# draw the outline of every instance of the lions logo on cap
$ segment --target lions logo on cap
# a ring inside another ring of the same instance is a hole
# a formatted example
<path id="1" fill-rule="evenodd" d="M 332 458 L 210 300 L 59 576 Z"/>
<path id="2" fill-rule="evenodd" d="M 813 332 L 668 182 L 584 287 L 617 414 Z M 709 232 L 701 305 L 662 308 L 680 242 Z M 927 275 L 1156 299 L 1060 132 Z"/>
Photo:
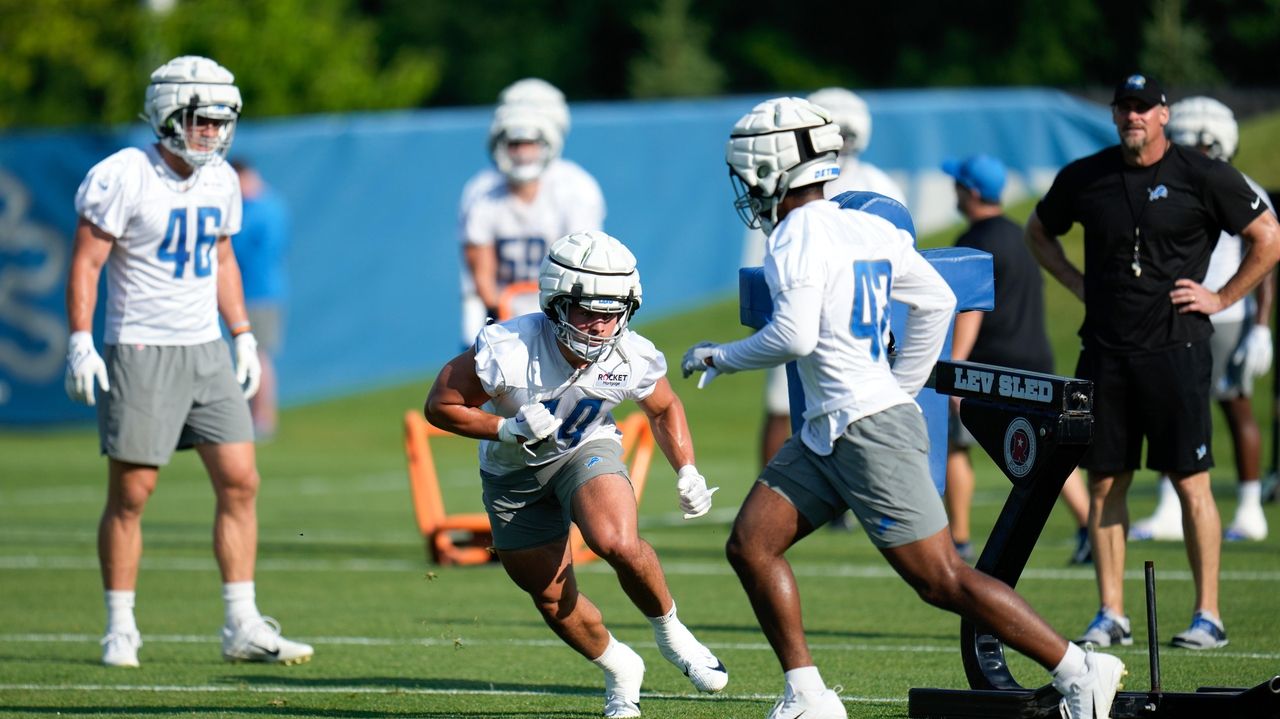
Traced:
<path id="1" fill-rule="evenodd" d="M 1126 87 L 1130 89 L 1136 89 L 1140 90 L 1145 88 L 1147 80 L 1143 75 L 1136 74 L 1128 77 L 1126 81 Z"/>

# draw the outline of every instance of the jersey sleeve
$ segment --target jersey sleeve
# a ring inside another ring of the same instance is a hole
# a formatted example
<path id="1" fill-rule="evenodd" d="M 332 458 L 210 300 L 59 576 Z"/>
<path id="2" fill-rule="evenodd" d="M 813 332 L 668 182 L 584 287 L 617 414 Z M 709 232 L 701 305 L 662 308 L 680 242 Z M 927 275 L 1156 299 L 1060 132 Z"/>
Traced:
<path id="1" fill-rule="evenodd" d="M 122 151 L 105 159 L 93 167 L 82 181 L 75 198 L 75 207 L 78 215 L 115 238 L 122 237 L 130 219 L 134 213 L 141 187 L 141 179 L 135 169 L 136 163 L 130 162 L 131 152 Z"/>
<path id="2" fill-rule="evenodd" d="M 507 391 L 510 386 L 507 379 L 511 360 L 521 354 L 524 346 L 517 334 L 501 324 L 492 324 L 484 326 L 477 335 L 474 344 L 476 373 L 486 393 L 495 397 Z"/>
<path id="3" fill-rule="evenodd" d="M 627 337 L 628 343 L 627 351 L 631 356 L 632 366 L 638 370 L 639 378 L 631 397 L 638 401 L 646 399 L 653 393 L 659 380 L 665 377 L 668 369 L 664 354 L 648 339 L 633 332 L 629 332 Z"/>
<path id="4" fill-rule="evenodd" d="M 944 344 L 956 303 L 955 295 L 939 273 L 913 248 L 903 240 L 899 257 L 894 263 L 892 298 L 907 305 L 909 309 L 905 328 L 897 358 L 893 365 L 893 373 L 903 390 L 914 397 L 922 388 L 938 358 Z"/>
<path id="5" fill-rule="evenodd" d="M 229 163 L 221 163 L 220 168 L 226 173 L 234 191 L 229 201 L 226 214 L 227 220 L 222 228 L 221 235 L 230 237 L 239 233 L 242 229 L 243 217 L 243 200 L 239 177 Z"/>
<path id="6" fill-rule="evenodd" d="M 821 258 L 828 254 L 813 247 L 815 233 L 825 237 L 829 233 L 818 231 L 811 227 L 813 213 L 806 213 L 803 206 L 790 214 L 766 242 L 767 248 L 764 267 L 765 278 L 773 295 L 801 287 L 824 287 L 827 268 Z"/>
<path id="7" fill-rule="evenodd" d="M 1249 186 L 1244 177 L 1238 170 L 1224 162 L 1214 162 L 1205 179 L 1206 205 L 1210 208 L 1220 225 L 1228 234 L 1237 235 L 1255 219 L 1268 210 L 1268 198 L 1264 199 L 1265 192 L 1259 193 Z"/>

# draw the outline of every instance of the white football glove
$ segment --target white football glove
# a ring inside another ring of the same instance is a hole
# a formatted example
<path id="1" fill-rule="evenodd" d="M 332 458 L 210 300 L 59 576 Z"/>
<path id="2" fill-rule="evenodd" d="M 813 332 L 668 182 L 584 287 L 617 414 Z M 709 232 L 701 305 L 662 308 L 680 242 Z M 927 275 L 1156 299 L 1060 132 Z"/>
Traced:
<path id="1" fill-rule="evenodd" d="M 514 417 L 502 419 L 498 429 L 498 436 L 500 441 L 508 443 L 521 443 L 527 452 L 533 454 L 530 446 L 552 435 L 564 421 L 554 416 L 541 402 L 532 402 L 522 406 Z"/>
<path id="2" fill-rule="evenodd" d="M 696 372 L 702 372 L 706 373 L 699 379 L 698 386 L 699 390 L 709 384 L 719 373 L 718 369 L 707 364 L 706 359 L 714 356 L 717 346 L 714 342 L 701 342 L 691 347 L 685 354 L 681 362 L 682 376 L 687 379 Z"/>
<path id="3" fill-rule="evenodd" d="M 1247 376 L 1256 377 L 1263 375 L 1269 370 L 1273 359 L 1273 347 L 1271 329 L 1265 325 L 1255 324 L 1251 328 L 1245 338 L 1235 352 L 1232 361 L 1241 366 L 1243 371 Z"/>
<path id="4" fill-rule="evenodd" d="M 233 337 L 236 374 L 237 381 L 242 388 L 246 399 L 251 399 L 257 392 L 260 386 L 262 374 L 262 369 L 257 350 L 258 345 L 252 332 L 247 331 Z"/>
<path id="5" fill-rule="evenodd" d="M 705 515 L 712 508 L 712 496 L 720 487 L 708 488 L 704 477 L 699 473 L 694 465 L 684 465 L 678 472 L 677 488 L 680 500 L 680 505 L 685 521 Z"/>
<path id="6" fill-rule="evenodd" d="M 68 395 L 72 400 L 90 406 L 95 406 L 95 381 L 103 391 L 109 391 L 110 387 L 105 362 L 95 349 L 91 333 L 87 331 L 77 331 L 70 335 L 68 345 L 67 364 L 65 378 L 65 388 Z"/>

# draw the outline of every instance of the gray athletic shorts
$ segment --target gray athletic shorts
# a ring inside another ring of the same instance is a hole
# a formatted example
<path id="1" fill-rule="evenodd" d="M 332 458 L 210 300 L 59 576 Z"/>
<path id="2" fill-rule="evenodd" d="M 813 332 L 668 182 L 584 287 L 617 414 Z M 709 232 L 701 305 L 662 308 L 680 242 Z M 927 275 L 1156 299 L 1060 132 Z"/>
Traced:
<path id="1" fill-rule="evenodd" d="M 788 500 L 813 528 L 822 526 L 849 508 L 858 518 L 872 543 L 883 549 L 904 545 L 934 535 L 948 525 L 944 507 L 929 474 L 928 443 L 924 418 L 915 404 L 902 404 L 853 422 L 835 443 L 831 456 L 817 455 L 793 435 L 763 471 L 758 480 Z"/>
<path id="2" fill-rule="evenodd" d="M 279 304 L 269 303 L 248 305 L 246 310 L 252 331 L 261 351 L 270 356 L 277 355 L 282 345 L 283 331 L 283 311 Z"/>
<path id="3" fill-rule="evenodd" d="M 496 549 L 510 551 L 530 548 L 547 544 L 568 535 L 573 494 L 582 486 L 595 477 L 608 474 L 620 475 L 630 481 L 626 466 L 623 462 L 621 445 L 616 441 L 605 439 L 587 442 L 563 458 L 539 467 L 531 467 L 503 475 L 497 475 L 481 471 L 484 505 L 489 517 Z"/>
<path id="4" fill-rule="evenodd" d="M 1218 401 L 1252 396 L 1254 378 L 1243 371 L 1242 365 L 1232 361 L 1234 353 L 1244 339 L 1245 335 L 1252 327 L 1253 321 L 1247 318 L 1243 321 L 1214 323 L 1214 332 L 1210 339 L 1210 346 L 1212 357 L 1212 372 L 1210 390 L 1212 398 Z"/>
<path id="5" fill-rule="evenodd" d="M 254 437 L 248 404 L 235 378 L 229 348 L 221 339 L 192 346 L 106 345 L 104 354 L 111 391 L 99 394 L 98 419 L 101 452 L 114 459 L 135 464 L 162 466 L 168 463 L 175 449 L 186 449 L 198 444 L 221 444 L 253 441 Z"/>

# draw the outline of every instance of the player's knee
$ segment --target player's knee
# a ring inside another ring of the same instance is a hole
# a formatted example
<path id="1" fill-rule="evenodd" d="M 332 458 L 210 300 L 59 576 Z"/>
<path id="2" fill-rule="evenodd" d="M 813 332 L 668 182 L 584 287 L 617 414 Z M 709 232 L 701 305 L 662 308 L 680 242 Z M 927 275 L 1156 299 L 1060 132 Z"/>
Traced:
<path id="1" fill-rule="evenodd" d="M 592 543 L 592 550 L 609 564 L 614 566 L 630 564 L 641 552 L 641 540 L 635 532 L 626 532 L 611 528 L 606 530 L 595 533 Z"/>
<path id="2" fill-rule="evenodd" d="M 934 567 L 929 572 L 910 578 L 910 583 L 921 599 L 932 606 L 948 610 L 953 610 L 960 606 L 966 592 L 960 573 L 945 567 Z"/>

